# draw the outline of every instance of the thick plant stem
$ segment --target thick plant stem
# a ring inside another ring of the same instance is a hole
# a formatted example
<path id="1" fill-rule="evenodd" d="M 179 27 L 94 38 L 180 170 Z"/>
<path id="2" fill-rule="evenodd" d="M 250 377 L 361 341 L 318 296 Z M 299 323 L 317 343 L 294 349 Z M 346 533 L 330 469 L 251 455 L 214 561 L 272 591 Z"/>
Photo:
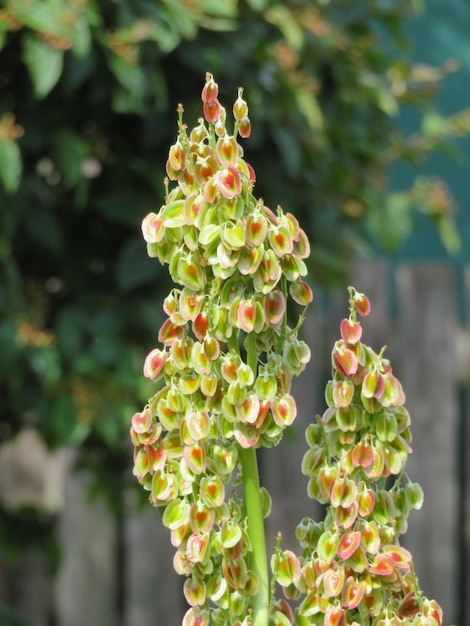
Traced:
<path id="1" fill-rule="evenodd" d="M 246 449 L 242 448 L 240 452 L 241 458 L 245 508 L 247 517 L 248 532 L 252 546 L 252 559 L 251 566 L 258 580 L 259 585 L 258 590 L 253 600 L 253 626 L 268 626 L 269 616 L 269 580 L 265 534 L 257 458 L 255 448 Z M 247 362 L 256 377 L 257 370 L 256 338 L 254 333 L 250 333 L 247 337 Z"/>
<path id="2" fill-rule="evenodd" d="M 268 626 L 269 616 L 269 582 L 265 533 L 260 491 L 260 486 L 256 453 L 254 448 L 240 450 L 241 455 L 244 498 L 247 518 L 248 530 L 252 546 L 252 559 L 251 566 L 258 580 L 259 588 L 253 600 L 253 626 Z"/>

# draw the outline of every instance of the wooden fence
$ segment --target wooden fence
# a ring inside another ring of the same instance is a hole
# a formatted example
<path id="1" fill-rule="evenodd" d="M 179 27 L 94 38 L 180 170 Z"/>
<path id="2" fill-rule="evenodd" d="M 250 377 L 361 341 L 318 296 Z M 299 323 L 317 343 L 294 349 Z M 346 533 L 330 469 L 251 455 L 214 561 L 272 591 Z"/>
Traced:
<path id="1" fill-rule="evenodd" d="M 424 487 L 425 501 L 421 511 L 412 513 L 403 542 L 412 552 L 423 592 L 439 601 L 445 610 L 445 625 L 470 626 L 470 421 L 470 270 L 443 264 L 388 265 L 376 262 L 356 265 L 350 281 L 372 301 L 372 313 L 364 322 L 364 341 L 376 349 L 388 343 L 387 353 L 407 395 L 407 407 L 412 417 L 413 451 L 407 466 L 409 476 Z M 11 508 L 28 501 L 55 515 L 63 562 L 56 577 L 52 577 L 40 553 L 26 550 L 20 562 L 13 566 L 0 562 L 0 604 L 11 607 L 22 620 L 0 611 L 0 626 L 27 624 L 33 626 L 178 626 L 185 609 L 181 591 L 183 581 L 172 571 L 172 549 L 166 529 L 161 526 L 158 512 L 149 506 L 137 514 L 131 501 L 120 519 L 112 518 L 103 502 L 87 500 L 87 476 L 70 471 L 75 452 L 66 450 L 51 456 L 42 448 L 33 431 L 26 431 L 13 447 L 0 451 L 0 494 Z M 303 436 L 304 427 L 324 408 L 323 386 L 329 374 L 330 350 L 338 335 L 338 323 L 345 313 L 345 300 L 335 296 L 330 302 L 320 298 L 306 325 L 306 338 L 312 348 L 312 361 L 294 387 L 300 409 L 296 427 L 281 445 L 261 456 L 262 480 L 273 495 L 274 507 L 266 528 L 271 546 L 278 530 L 282 530 L 286 547 L 293 543 L 293 528 L 304 515 L 319 515 L 314 503 L 306 498 L 306 479 L 300 474 L 300 462 L 306 447 Z M 20 465 L 24 453 L 28 453 L 28 467 Z"/>

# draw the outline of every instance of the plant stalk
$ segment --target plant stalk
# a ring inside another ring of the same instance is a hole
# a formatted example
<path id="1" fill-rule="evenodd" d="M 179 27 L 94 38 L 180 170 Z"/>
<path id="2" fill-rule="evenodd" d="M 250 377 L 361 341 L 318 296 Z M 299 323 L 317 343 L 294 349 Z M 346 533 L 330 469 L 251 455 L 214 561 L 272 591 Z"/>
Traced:
<path id="1" fill-rule="evenodd" d="M 256 594 L 253 599 L 253 626 L 268 626 L 270 597 L 269 590 L 269 580 L 265 534 L 257 457 L 255 448 L 243 449 L 240 450 L 245 507 L 247 519 L 247 528 L 252 548 L 252 556 L 251 567 L 257 578 L 259 586 Z M 257 370 L 256 338 L 254 331 L 247 336 L 247 363 L 252 369 L 256 378 Z"/>
<path id="2" fill-rule="evenodd" d="M 260 492 L 260 485 L 256 452 L 255 448 L 244 449 L 240 450 L 242 469 L 242 476 L 248 531 L 252 547 L 252 555 L 251 567 L 257 578 L 259 585 L 258 590 L 253 600 L 253 626 L 268 626 L 269 616 L 269 582 L 265 533 Z"/>

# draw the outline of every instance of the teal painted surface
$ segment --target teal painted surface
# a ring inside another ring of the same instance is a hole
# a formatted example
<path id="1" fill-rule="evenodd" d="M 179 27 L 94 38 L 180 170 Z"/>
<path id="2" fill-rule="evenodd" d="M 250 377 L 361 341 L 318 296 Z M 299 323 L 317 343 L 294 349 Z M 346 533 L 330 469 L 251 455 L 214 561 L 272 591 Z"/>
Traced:
<path id="1" fill-rule="evenodd" d="M 437 100 L 439 109 L 442 114 L 452 114 L 470 106 L 470 0 L 425 0 L 425 10 L 410 23 L 409 31 L 413 45 L 413 60 L 439 66 L 450 58 L 456 59 L 460 67 L 459 71 L 445 79 Z M 461 252 L 454 260 L 460 263 L 468 262 L 470 258 L 470 139 L 458 139 L 453 142 L 461 154 L 459 161 L 455 161 L 444 155 L 437 155 L 428 161 L 425 173 L 441 177 L 448 186 L 459 207 L 458 223 L 462 244 Z M 416 231 L 399 252 L 398 257 L 402 259 L 439 260 L 448 258 L 445 250 L 433 228 L 425 218 L 417 219 Z M 393 174 L 393 183 L 398 189 L 410 183 L 411 173 L 403 169 L 398 169 Z M 402 121 L 403 127 L 408 131 L 416 130 L 416 120 L 405 114 Z"/>

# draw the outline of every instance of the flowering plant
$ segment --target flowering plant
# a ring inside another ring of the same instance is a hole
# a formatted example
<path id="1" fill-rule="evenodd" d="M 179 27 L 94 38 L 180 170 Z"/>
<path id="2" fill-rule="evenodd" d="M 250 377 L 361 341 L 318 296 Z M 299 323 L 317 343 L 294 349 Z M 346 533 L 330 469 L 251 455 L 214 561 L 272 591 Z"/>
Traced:
<path id="1" fill-rule="evenodd" d="M 327 506 L 323 522 L 304 518 L 296 529 L 301 555 L 280 548 L 280 540 L 270 560 L 266 553 L 263 518 L 270 513 L 270 496 L 259 482 L 256 448 L 278 445 L 285 428 L 293 423 L 298 409 L 290 392 L 292 378 L 303 372 L 311 351 L 298 334 L 313 293 L 304 279 L 310 242 L 294 216 L 278 207 L 275 213 L 252 194 L 256 175 L 245 159 L 237 137 L 248 138 L 251 128 L 242 88 L 233 106 L 233 131 L 227 129 L 227 113 L 218 100 L 218 86 L 208 73 L 202 93 L 204 117 L 189 133 L 183 121 L 183 106 L 178 107 L 178 138 L 168 152 L 165 202 L 158 213 L 147 214 L 141 226 L 150 256 L 167 265 L 175 286 L 163 302 L 167 317 L 157 336 L 162 346 L 151 350 L 144 362 L 144 375 L 157 383 L 157 390 L 143 410 L 132 417 L 131 438 L 135 448 L 133 471 L 154 505 L 163 507 L 163 524 L 170 530 L 175 570 L 186 577 L 183 589 L 189 607 L 182 626 L 276 626 L 316 624 L 339 626 L 346 624 L 385 626 L 404 624 L 441 626 L 441 610 L 436 602 L 423 597 L 414 574 L 410 553 L 398 543 L 410 509 L 421 507 L 422 489 L 409 481 L 403 471 L 410 448 L 410 418 L 404 406 L 404 394 L 388 360 L 361 342 L 362 327 L 357 317 L 369 314 L 368 297 L 349 288 L 350 314 L 341 323 L 341 337 L 332 350 L 332 377 L 326 388 L 327 411 L 306 429 L 309 447 L 301 466 L 308 478 L 308 495 Z M 276 584 L 283 589 L 283 598 L 276 598 Z"/>

